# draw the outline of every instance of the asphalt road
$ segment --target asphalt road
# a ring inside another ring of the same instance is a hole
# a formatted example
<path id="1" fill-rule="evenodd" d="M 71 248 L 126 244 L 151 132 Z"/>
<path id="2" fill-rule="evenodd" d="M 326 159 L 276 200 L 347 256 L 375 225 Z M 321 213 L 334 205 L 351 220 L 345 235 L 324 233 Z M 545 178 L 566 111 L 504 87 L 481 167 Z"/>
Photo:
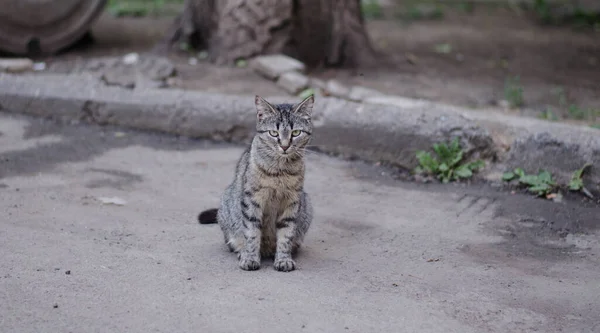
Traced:
<path id="1" fill-rule="evenodd" d="M 306 189 L 314 201 L 316 218 L 297 259 L 298 270 L 287 274 L 275 271 L 266 259 L 260 271 L 248 272 L 238 269 L 235 256 L 226 250 L 218 225 L 198 225 L 195 215 L 202 209 L 217 206 L 219 196 L 230 180 L 242 147 L 107 128 L 57 125 L 37 119 L 0 115 L 0 332 L 416 332 L 547 332 L 600 332 L 600 256 L 599 209 L 571 203 L 557 204 L 497 190 L 488 186 L 422 185 L 396 181 L 390 170 L 315 154 L 309 157 Z M 102 198 L 125 201 L 120 205 L 102 203 Z"/>

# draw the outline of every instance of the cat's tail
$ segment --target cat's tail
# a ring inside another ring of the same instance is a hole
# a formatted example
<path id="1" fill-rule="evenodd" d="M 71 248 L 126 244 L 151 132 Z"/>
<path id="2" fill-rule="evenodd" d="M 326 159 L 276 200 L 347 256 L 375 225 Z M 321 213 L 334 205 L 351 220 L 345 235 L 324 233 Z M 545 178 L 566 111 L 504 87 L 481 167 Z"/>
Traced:
<path id="1" fill-rule="evenodd" d="M 200 224 L 212 224 L 217 223 L 217 217 L 218 209 L 216 208 L 212 208 L 214 209 L 209 209 L 202 212 L 198 215 L 198 220 Z"/>

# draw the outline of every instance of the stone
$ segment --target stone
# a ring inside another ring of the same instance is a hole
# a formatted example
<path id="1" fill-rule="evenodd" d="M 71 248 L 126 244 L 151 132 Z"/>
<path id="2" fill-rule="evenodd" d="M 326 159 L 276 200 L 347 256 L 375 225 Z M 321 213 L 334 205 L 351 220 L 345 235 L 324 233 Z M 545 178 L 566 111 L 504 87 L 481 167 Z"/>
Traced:
<path id="1" fill-rule="evenodd" d="M 137 63 L 139 60 L 139 55 L 136 53 L 129 53 L 122 58 L 122 62 L 127 65 L 131 65 Z"/>
<path id="2" fill-rule="evenodd" d="M 28 71 L 33 68 L 33 61 L 29 59 L 25 58 L 0 58 L 0 72 L 17 73 Z"/>
<path id="3" fill-rule="evenodd" d="M 408 108 L 421 107 L 430 103 L 427 101 L 409 98 L 397 96 L 381 95 L 383 96 L 377 96 L 366 98 L 362 101 L 369 104 L 389 105 L 403 108 Z"/>
<path id="4" fill-rule="evenodd" d="M 336 80 L 329 80 L 326 85 L 325 89 L 326 93 L 332 96 L 344 98 L 346 98 L 351 90 L 348 87 Z"/>
<path id="5" fill-rule="evenodd" d="M 268 79 L 275 80 L 281 75 L 288 72 L 305 72 L 305 65 L 301 62 L 293 58 L 280 54 L 275 55 L 267 55 L 254 58 L 252 62 L 252 66 L 255 71 Z"/>
<path id="6" fill-rule="evenodd" d="M 156 89 L 167 88 L 168 86 L 165 80 L 152 80 L 145 78 L 141 77 L 143 78 L 138 78 L 135 83 L 135 87 L 134 88 L 139 90 L 142 89 Z"/>
<path id="7" fill-rule="evenodd" d="M 310 86 L 314 88 L 321 89 L 326 89 L 326 82 L 320 79 L 314 78 L 310 78 Z"/>
<path id="8" fill-rule="evenodd" d="M 349 100 L 360 102 L 368 98 L 380 96 L 383 96 L 384 94 L 374 89 L 369 88 L 360 86 L 353 86 L 350 90 L 348 97 Z"/>
<path id="9" fill-rule="evenodd" d="M 277 85 L 279 86 L 292 95 L 296 95 L 309 86 L 309 81 L 310 81 L 308 77 L 300 73 L 296 72 L 288 72 L 281 75 L 277 81 Z"/>

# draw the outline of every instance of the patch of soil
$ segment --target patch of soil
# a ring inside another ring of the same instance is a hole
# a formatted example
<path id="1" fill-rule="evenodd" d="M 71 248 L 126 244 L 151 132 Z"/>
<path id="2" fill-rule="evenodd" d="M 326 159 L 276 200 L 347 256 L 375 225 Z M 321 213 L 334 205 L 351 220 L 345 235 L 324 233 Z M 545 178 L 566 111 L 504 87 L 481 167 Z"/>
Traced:
<path id="1" fill-rule="evenodd" d="M 388 93 L 421 98 L 471 107 L 483 107 L 491 105 L 504 98 L 504 86 L 506 78 L 518 76 L 523 87 L 525 106 L 534 110 L 523 115 L 536 115 L 550 105 L 558 115 L 565 115 L 565 107 L 560 105 L 557 88 L 563 88 L 569 103 L 574 103 L 581 107 L 600 109 L 600 33 L 592 31 L 577 31 L 568 27 L 541 26 L 530 17 L 520 16 L 511 11 L 501 8 L 490 9 L 483 7 L 470 14 L 447 10 L 443 19 L 431 21 L 417 21 L 408 24 L 397 21 L 374 21 L 369 23 L 370 36 L 377 47 L 392 58 L 392 67 L 369 72 L 351 71 L 320 74 L 323 78 L 334 76 L 353 83 L 367 85 Z M 452 48 L 449 53 L 435 52 L 436 45 L 447 44 Z"/>
<path id="2" fill-rule="evenodd" d="M 527 116 L 537 116 L 548 108 L 560 118 L 572 118 L 557 89 L 562 88 L 568 104 L 575 104 L 581 108 L 600 109 L 600 33 L 563 27 L 541 26 L 529 17 L 518 15 L 506 9 L 480 6 L 471 13 L 446 10 L 443 19 L 406 22 L 395 20 L 368 21 L 368 29 L 375 46 L 388 56 L 379 68 L 364 70 L 319 70 L 309 74 L 322 79 L 336 78 L 348 84 L 367 86 L 387 93 L 477 108 L 494 106 L 502 98 L 506 77 L 520 76 L 526 108 L 521 111 L 504 111 Z M 174 17 L 115 18 L 105 13 L 93 28 L 94 43 L 85 47 L 75 48 L 45 61 L 52 62 L 72 61 L 76 59 L 148 51 L 160 40 Z M 189 60 L 195 55 L 177 52 L 170 55 L 179 75 L 170 84 L 180 88 L 240 94 L 284 95 L 284 91 L 271 82 L 260 77 L 248 68 L 217 67 L 197 59 Z M 449 53 L 435 52 L 436 45 L 450 44 Z"/>

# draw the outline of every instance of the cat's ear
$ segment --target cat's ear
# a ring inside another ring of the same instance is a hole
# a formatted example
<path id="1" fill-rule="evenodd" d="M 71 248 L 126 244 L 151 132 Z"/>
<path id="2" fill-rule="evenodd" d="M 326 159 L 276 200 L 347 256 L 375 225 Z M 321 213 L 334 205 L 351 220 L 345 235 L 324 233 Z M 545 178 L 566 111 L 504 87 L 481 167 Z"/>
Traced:
<path id="1" fill-rule="evenodd" d="M 314 95 L 310 95 L 294 107 L 294 111 L 293 112 L 306 119 L 310 119 L 311 118 L 314 101 Z"/>
<path id="2" fill-rule="evenodd" d="M 261 120 L 267 117 L 276 113 L 275 109 L 271 104 L 261 97 L 257 95 L 255 97 L 255 103 L 257 115 L 258 120 Z"/>

